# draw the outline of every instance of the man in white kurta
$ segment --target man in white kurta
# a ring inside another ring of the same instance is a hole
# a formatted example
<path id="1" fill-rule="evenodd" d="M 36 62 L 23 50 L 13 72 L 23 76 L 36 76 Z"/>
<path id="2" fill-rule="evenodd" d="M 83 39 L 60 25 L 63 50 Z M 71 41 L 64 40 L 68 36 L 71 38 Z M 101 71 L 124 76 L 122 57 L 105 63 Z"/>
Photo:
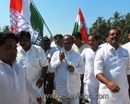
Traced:
<path id="1" fill-rule="evenodd" d="M 98 104 L 98 98 L 97 98 L 99 86 L 99 82 L 97 78 L 95 77 L 94 72 L 94 61 L 96 53 L 97 52 L 99 48 L 98 47 L 98 36 L 96 35 L 89 35 L 88 40 L 89 47 L 84 49 L 82 53 L 81 54 L 83 60 L 85 60 L 85 66 L 84 81 L 83 79 L 84 85 L 84 98 L 88 100 L 89 100 L 89 104 Z"/>
<path id="2" fill-rule="evenodd" d="M 99 95 L 100 93 L 99 104 L 130 104 L 130 100 L 128 96 L 128 89 L 129 87 L 127 79 L 127 75 L 129 75 L 130 74 L 130 70 L 128 66 L 129 64 L 129 56 L 127 50 L 126 50 L 119 46 L 119 41 L 120 33 L 118 29 L 116 28 L 112 28 L 109 32 L 108 40 L 108 44 L 107 44 L 99 50 L 97 52 L 94 63 L 94 70 L 96 77 L 100 80 Z"/>
<path id="3" fill-rule="evenodd" d="M 44 82 L 44 93 L 47 95 L 52 95 L 53 91 L 54 77 L 54 73 L 50 73 L 47 69 L 46 77 L 45 75 Z M 43 39 L 44 43 L 43 48 L 46 54 L 46 56 L 48 60 L 49 64 L 51 59 L 51 58 L 54 52 L 57 51 L 55 47 L 52 47 L 50 46 L 51 42 L 49 38 L 47 37 L 43 37 Z M 46 104 L 51 104 L 52 97 L 46 97 Z"/>
<path id="4" fill-rule="evenodd" d="M 82 41 L 82 34 L 79 32 L 74 32 L 72 35 L 72 36 L 74 40 L 74 45 L 73 43 L 72 50 L 73 50 L 78 53 L 81 54 L 84 49 L 84 48 L 88 47 L 88 44 L 87 44 L 83 42 Z M 82 98 L 83 94 L 84 90 L 83 92 L 84 87 L 83 89 L 84 85 L 83 84 L 83 78 L 84 74 L 83 76 L 84 72 L 81 76 L 81 84 L 80 93 L 81 97 L 79 103 L 82 104 L 82 100 L 84 100 Z"/>
<path id="5" fill-rule="evenodd" d="M 80 89 L 81 84 L 80 81 L 80 74 L 83 74 L 84 72 L 84 64 L 82 59 L 80 55 L 71 49 L 73 43 L 72 38 L 70 35 L 65 35 L 63 41 L 64 39 L 64 48 L 66 49 L 62 49 L 62 52 L 58 51 L 54 53 L 51 59 L 51 61 L 49 67 L 49 71 L 51 72 L 55 72 L 56 91 L 56 93 L 60 95 L 62 99 L 62 104 L 79 104 L 79 100 L 78 100 Z M 62 60 L 61 58 L 62 56 Z M 70 67 L 72 68 L 69 68 Z"/>
<path id="6" fill-rule="evenodd" d="M 17 48 L 18 52 L 17 56 L 17 60 L 22 62 L 26 67 L 27 72 L 27 76 L 29 80 L 33 86 L 39 93 L 43 94 L 43 85 L 44 77 L 46 73 L 47 68 L 46 66 L 48 65 L 48 61 L 46 57 L 46 55 L 43 49 L 39 46 L 35 45 L 31 45 L 30 34 L 29 32 L 22 31 L 18 34 L 19 40 L 19 42 L 21 46 L 20 46 Z M 35 100 L 31 98 L 30 101 L 31 104 L 36 104 L 36 101 Z"/>
<path id="7" fill-rule="evenodd" d="M 32 96 L 35 99 L 39 97 L 38 92 L 34 89 L 29 81 L 28 82 L 26 71 L 24 66 L 19 62 L 15 61 L 17 53 L 16 44 L 17 46 L 17 41 L 18 41 L 15 35 L 16 34 L 10 33 L 0 33 L 0 104 L 29 104 L 29 102 L 28 95 Z"/>
<path id="8" fill-rule="evenodd" d="M 5 63 L 0 60 L 0 104 L 29 104 L 28 95 L 32 96 L 34 99 L 38 98 L 38 92 L 34 89 L 29 81 L 28 81 L 26 73 L 25 67 L 24 67 L 18 63 L 17 62 L 13 62 L 13 66 L 12 67 Z"/>

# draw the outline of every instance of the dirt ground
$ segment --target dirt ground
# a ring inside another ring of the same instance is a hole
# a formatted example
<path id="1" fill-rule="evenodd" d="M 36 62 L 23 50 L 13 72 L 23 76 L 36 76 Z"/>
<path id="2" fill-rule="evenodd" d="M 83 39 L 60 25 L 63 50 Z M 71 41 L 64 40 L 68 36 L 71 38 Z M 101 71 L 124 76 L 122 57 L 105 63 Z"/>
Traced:
<path id="1" fill-rule="evenodd" d="M 62 104 L 61 101 L 61 99 L 56 99 L 52 98 L 52 103 L 50 104 Z M 83 100 L 82 104 L 90 104 L 86 102 L 84 101 Z M 53 90 L 53 94 L 55 94 L 55 90 Z M 45 98 L 45 100 L 46 100 L 46 99 Z"/>

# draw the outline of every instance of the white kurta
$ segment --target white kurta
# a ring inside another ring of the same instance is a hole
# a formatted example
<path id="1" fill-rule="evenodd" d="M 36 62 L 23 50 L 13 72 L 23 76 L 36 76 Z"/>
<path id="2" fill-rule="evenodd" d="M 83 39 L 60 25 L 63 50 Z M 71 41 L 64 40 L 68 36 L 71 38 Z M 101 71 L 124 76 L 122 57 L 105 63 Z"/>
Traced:
<path id="1" fill-rule="evenodd" d="M 50 47 L 50 49 L 49 49 L 45 52 L 47 57 L 50 58 L 52 57 L 53 53 L 57 51 L 56 47 Z"/>
<path id="2" fill-rule="evenodd" d="M 0 59 L 0 104 L 29 104 L 28 98 L 28 94 L 32 96 L 36 99 L 38 97 L 38 93 L 37 92 L 32 86 L 28 80 L 26 75 L 26 71 L 24 67 L 20 64 L 18 66 L 18 63 L 14 62 L 12 67 L 5 63 L 3 63 Z"/>
<path id="3" fill-rule="evenodd" d="M 84 97 L 89 100 L 89 103 L 92 104 L 97 104 L 97 98 L 93 98 L 97 95 L 98 95 L 99 83 L 98 79 L 95 77 L 94 72 L 94 61 L 97 50 L 95 53 L 91 48 L 85 48 L 81 54 L 83 60 L 85 60 L 85 66 L 84 81 Z M 91 98 L 88 97 L 90 94 Z"/>
<path id="4" fill-rule="evenodd" d="M 45 53 L 47 58 L 51 58 L 55 51 L 56 52 L 57 51 L 56 47 L 50 47 L 50 49 L 48 49 Z M 48 69 L 47 72 L 48 74 Z"/>
<path id="5" fill-rule="evenodd" d="M 17 60 L 22 62 L 24 66 L 25 64 L 27 71 L 27 76 L 29 80 L 35 89 L 38 89 L 36 90 L 40 93 L 43 93 L 43 85 L 39 90 L 36 86 L 36 83 L 37 81 L 40 77 L 42 73 L 42 69 L 43 67 L 48 65 L 48 61 L 46 57 L 46 55 L 44 51 L 41 47 L 34 45 L 31 46 L 31 47 L 27 52 L 23 50 L 21 46 L 20 46 L 17 48 L 18 52 L 17 56 Z"/>
<path id="6" fill-rule="evenodd" d="M 128 66 L 129 64 L 129 56 L 127 50 L 126 50 L 121 47 L 120 46 L 117 50 L 108 43 L 107 45 L 103 47 L 99 50 L 97 52 L 94 63 L 94 71 L 96 76 L 99 73 L 103 73 L 107 79 L 108 79 L 116 83 L 121 89 L 118 93 L 114 93 L 109 90 L 106 85 L 100 82 L 99 93 L 100 94 L 105 95 L 109 95 L 109 98 L 103 99 L 99 99 L 99 104 L 130 104 L 128 96 L 128 86 L 127 75 L 130 74 L 130 70 Z"/>
<path id="7" fill-rule="evenodd" d="M 64 52 L 66 59 L 67 63 L 63 60 L 64 61 L 60 62 L 59 57 L 59 51 L 55 52 L 52 57 L 49 67 L 49 71 L 51 72 L 55 72 L 56 89 L 57 94 L 62 95 L 60 96 L 65 95 L 68 97 L 70 96 L 68 95 L 74 95 L 79 94 L 80 90 L 81 83 L 80 82 L 80 74 L 83 74 L 84 72 L 84 64 L 82 59 L 80 55 L 74 51 L 72 50 L 68 52 L 63 49 L 62 51 Z M 67 67 L 69 63 L 71 65 L 75 68 L 74 72 L 69 72 Z"/>

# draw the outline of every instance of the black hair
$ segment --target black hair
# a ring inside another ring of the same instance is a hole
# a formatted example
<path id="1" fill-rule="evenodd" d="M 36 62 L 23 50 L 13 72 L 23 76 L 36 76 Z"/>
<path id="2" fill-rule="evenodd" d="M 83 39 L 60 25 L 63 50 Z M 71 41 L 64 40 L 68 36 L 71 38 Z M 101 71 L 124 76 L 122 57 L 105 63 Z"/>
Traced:
<path id="1" fill-rule="evenodd" d="M 77 38 L 81 38 L 79 39 L 82 40 L 82 36 L 80 32 L 75 32 L 71 35 L 74 36 Z"/>
<path id="2" fill-rule="evenodd" d="M 14 39 L 18 44 L 18 39 L 14 33 L 10 32 L 3 32 L 5 33 L 1 32 L 0 33 L 0 46 L 4 44 L 7 39 Z"/>
<path id="3" fill-rule="evenodd" d="M 108 32 L 107 38 L 109 36 L 109 32 L 114 29 L 118 30 L 119 34 L 122 32 L 116 27 L 111 27 Z"/>
<path id="4" fill-rule="evenodd" d="M 20 39 L 24 36 L 25 36 L 30 39 L 31 39 L 31 34 L 27 31 L 20 31 L 17 35 L 18 39 Z"/>
<path id="5" fill-rule="evenodd" d="M 100 39 L 98 35 L 92 34 L 90 34 L 89 37 L 91 36 L 95 38 L 95 40 L 96 40 Z"/>
<path id="6" fill-rule="evenodd" d="M 43 41 L 48 42 L 50 42 L 50 39 L 47 37 L 43 37 Z"/>
<path id="7" fill-rule="evenodd" d="M 128 31 L 128 34 L 130 34 L 130 28 Z"/>
<path id="8" fill-rule="evenodd" d="M 101 40 L 101 36 L 99 35 L 97 35 L 99 40 L 100 38 Z"/>
<path id="9" fill-rule="evenodd" d="M 63 36 L 61 34 L 56 34 L 54 37 L 55 40 L 58 36 L 59 37 L 63 39 Z"/>

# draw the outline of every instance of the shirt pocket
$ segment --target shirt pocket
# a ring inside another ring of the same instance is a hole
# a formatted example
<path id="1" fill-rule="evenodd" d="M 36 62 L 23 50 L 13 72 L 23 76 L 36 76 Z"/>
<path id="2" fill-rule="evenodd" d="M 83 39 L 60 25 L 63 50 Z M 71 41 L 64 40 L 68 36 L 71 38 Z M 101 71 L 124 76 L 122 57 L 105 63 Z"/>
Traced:
<path id="1" fill-rule="evenodd" d="M 30 62 L 31 66 L 38 67 L 40 66 L 39 61 L 39 59 L 37 58 L 31 58 Z"/>

